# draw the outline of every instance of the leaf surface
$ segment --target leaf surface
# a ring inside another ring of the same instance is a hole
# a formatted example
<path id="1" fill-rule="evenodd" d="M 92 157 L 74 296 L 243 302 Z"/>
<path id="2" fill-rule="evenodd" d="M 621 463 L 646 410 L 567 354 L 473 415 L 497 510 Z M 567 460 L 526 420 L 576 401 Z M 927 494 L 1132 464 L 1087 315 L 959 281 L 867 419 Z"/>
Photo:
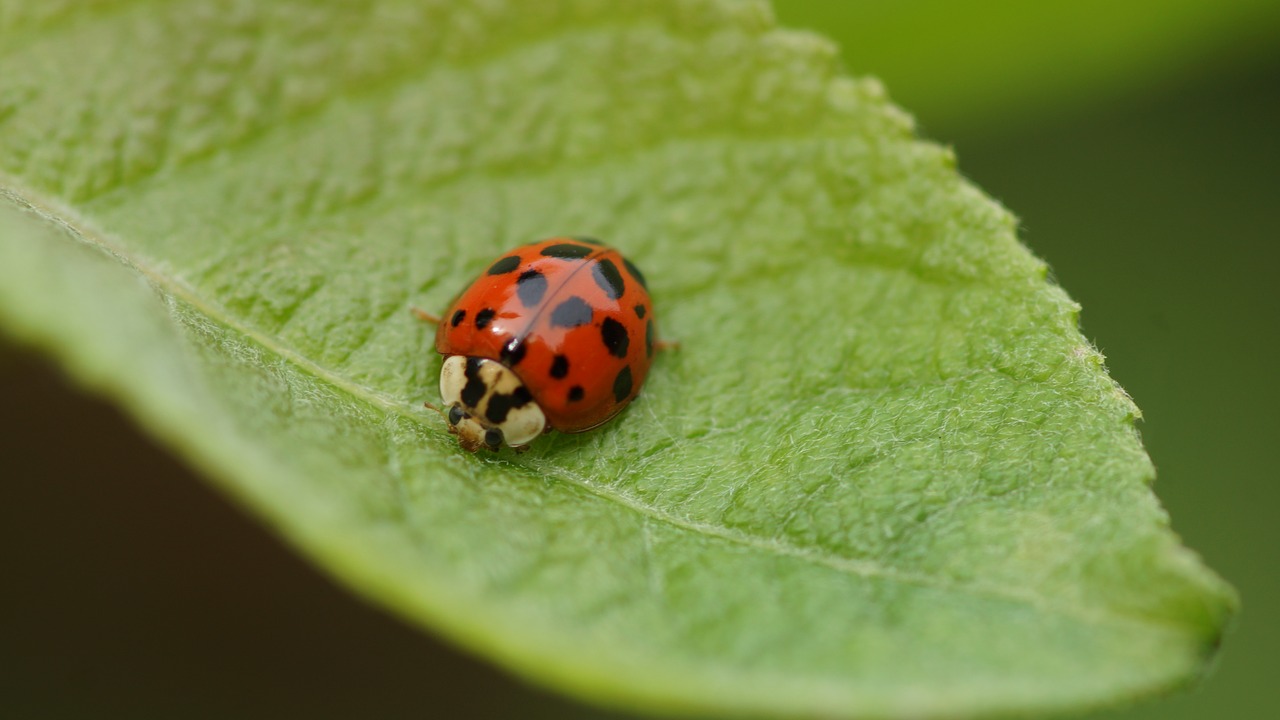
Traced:
<path id="1" fill-rule="evenodd" d="M 1201 670 L 1235 604 L 1230 590 L 1178 544 L 1149 488 L 1154 473 L 1132 424 L 1138 412 L 1076 329 L 1077 308 L 1016 239 L 1014 218 L 960 178 L 948 151 L 916 140 L 908 118 L 886 102 L 876 81 L 842 78 L 825 41 L 777 29 L 760 5 L 715 0 L 626 3 L 570 1 L 508 7 L 483 2 L 11 4 L 0 10 L 0 319 L 11 335 L 55 354 L 77 377 L 115 397 L 143 423 L 352 588 L 531 678 L 596 701 L 643 710 L 837 717 L 936 717 L 1097 705 L 1182 683 Z M 592 234 L 620 246 L 647 273 L 663 331 L 682 348 L 659 357 L 643 394 L 618 420 L 593 433 L 542 438 L 526 456 L 463 454 L 421 401 L 434 399 L 440 360 L 408 307 L 440 308 L 499 251 L 550 234 Z"/>

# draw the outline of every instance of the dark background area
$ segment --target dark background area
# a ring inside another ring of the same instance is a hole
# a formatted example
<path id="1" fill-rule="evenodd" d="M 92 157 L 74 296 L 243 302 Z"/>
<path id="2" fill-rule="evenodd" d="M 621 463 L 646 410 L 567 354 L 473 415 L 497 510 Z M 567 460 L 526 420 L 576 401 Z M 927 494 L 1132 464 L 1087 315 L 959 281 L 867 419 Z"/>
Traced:
<path id="1" fill-rule="evenodd" d="M 920 118 L 923 134 L 956 147 L 961 171 L 1022 218 L 1024 243 L 1052 265 L 1056 278 L 1083 307 L 1083 331 L 1107 356 L 1110 370 L 1146 413 L 1140 429 L 1160 473 L 1156 490 L 1184 541 L 1240 590 L 1245 610 L 1225 642 L 1219 666 L 1199 687 L 1131 708 L 1101 713 L 1108 720 L 1280 717 L 1274 682 L 1280 675 L 1280 574 L 1276 574 L 1280 529 L 1272 517 L 1279 495 L 1274 466 L 1280 386 L 1275 377 L 1280 309 L 1280 51 L 1268 56 L 1132 91 L 1103 104 L 990 128 L 971 122 L 949 125 Z M 254 718 L 309 717 L 610 717 L 523 684 L 361 602 L 317 572 L 107 405 L 69 386 L 56 369 L 24 351 L 0 346 L 0 565 L 6 574 L 0 598 L 0 704 L 6 717 Z M 877 71 L 849 63 L 854 73 Z"/>

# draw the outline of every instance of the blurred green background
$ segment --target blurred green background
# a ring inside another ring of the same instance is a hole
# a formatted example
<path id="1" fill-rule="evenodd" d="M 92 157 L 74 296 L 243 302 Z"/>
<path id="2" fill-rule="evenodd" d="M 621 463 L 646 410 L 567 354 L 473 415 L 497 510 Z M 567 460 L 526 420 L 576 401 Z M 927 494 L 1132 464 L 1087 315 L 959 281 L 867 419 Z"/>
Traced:
<path id="1" fill-rule="evenodd" d="M 1107 356 L 1110 370 L 1147 414 L 1140 428 L 1159 472 L 1156 490 L 1185 541 L 1240 590 L 1245 608 L 1213 673 L 1198 687 L 1137 706 L 1100 713 L 1109 720 L 1279 717 L 1280 637 L 1280 527 L 1270 516 L 1280 495 L 1270 457 L 1279 429 L 1280 385 L 1272 373 L 1280 346 L 1280 1 L 1094 3 L 1002 2 L 779 0 L 776 11 L 785 25 L 818 30 L 841 43 L 843 64 L 851 73 L 881 76 L 895 100 L 916 115 L 924 136 L 956 147 L 961 171 L 1022 218 L 1024 242 L 1052 265 L 1056 278 L 1083 306 L 1083 331 Z M 532 689 L 356 600 L 306 565 L 108 406 L 71 388 L 43 360 L 0 346 L 0 453 L 6 470 L 0 488 L 0 554 L 6 575 L 0 605 L 0 707 L 6 717 L 537 717 L 588 718 L 614 717 Z"/>

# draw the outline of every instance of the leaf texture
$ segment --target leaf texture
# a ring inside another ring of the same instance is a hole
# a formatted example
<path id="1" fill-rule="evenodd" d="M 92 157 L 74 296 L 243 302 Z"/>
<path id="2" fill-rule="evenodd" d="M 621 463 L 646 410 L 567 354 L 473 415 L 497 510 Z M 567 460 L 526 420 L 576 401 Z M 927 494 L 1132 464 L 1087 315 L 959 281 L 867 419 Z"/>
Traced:
<path id="1" fill-rule="evenodd" d="M 1149 488 L 1154 473 L 1133 426 L 1137 411 L 1077 329 L 1077 308 L 1016 239 L 1014 218 L 958 176 L 949 150 L 921 142 L 875 81 L 844 78 L 824 40 L 775 28 L 764 5 L 720 0 L 503 2 L 227 2 L 115 2 L 0 5 L 0 319 L 10 335 L 51 351 L 83 382 L 102 389 L 317 562 L 358 591 L 530 678 L 598 702 L 650 711 L 840 717 L 941 717 L 1082 707 L 1149 693 L 1193 678 L 1211 654 L 1235 602 L 1231 591 L 1179 545 Z M 646 271 L 663 331 L 682 348 L 659 357 L 641 399 L 596 433 L 542 438 L 526 456 L 464 454 L 421 401 L 434 399 L 440 360 L 408 307 L 440 308 L 499 251 L 554 234 L 592 234 L 620 247 Z"/>

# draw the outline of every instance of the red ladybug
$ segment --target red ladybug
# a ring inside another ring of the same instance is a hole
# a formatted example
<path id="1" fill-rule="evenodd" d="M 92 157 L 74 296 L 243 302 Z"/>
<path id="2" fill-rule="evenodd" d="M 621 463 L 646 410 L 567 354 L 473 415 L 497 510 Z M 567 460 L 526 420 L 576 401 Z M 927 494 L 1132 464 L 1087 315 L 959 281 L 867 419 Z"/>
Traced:
<path id="1" fill-rule="evenodd" d="M 440 388 L 450 432 L 456 434 L 462 447 L 473 452 L 484 446 L 497 451 L 504 443 L 520 451 L 549 428 L 573 434 L 597 427 L 617 415 L 642 389 L 656 347 L 653 309 L 642 272 L 617 251 L 593 239 L 560 237 L 521 246 L 501 256 L 452 303 L 437 325 L 436 350 L 446 357 L 441 371 Z"/>

